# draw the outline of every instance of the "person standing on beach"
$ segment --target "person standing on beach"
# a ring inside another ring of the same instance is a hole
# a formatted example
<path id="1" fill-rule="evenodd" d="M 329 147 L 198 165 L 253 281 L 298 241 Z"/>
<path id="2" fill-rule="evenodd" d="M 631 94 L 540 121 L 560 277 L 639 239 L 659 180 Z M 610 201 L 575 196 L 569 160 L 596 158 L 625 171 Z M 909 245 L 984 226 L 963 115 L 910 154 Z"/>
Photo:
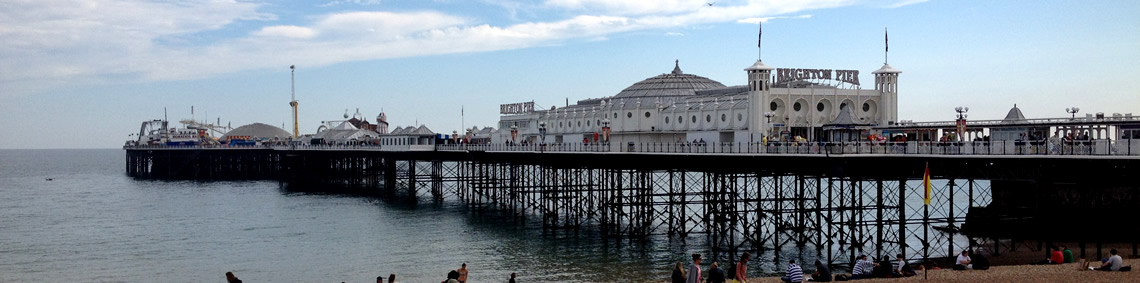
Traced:
<path id="1" fill-rule="evenodd" d="M 692 257 L 693 263 L 690 267 L 687 278 L 686 283 L 701 283 L 702 279 L 700 264 L 702 259 L 700 254 L 693 254 Z"/>
<path id="2" fill-rule="evenodd" d="M 394 274 L 390 274 L 389 277 L 389 283 L 396 283 L 396 275 Z"/>
<path id="3" fill-rule="evenodd" d="M 736 263 L 734 274 L 732 278 L 740 283 L 746 283 L 747 279 L 747 263 L 750 259 L 751 255 L 749 252 L 744 252 L 741 257 L 740 261 Z"/>
<path id="4" fill-rule="evenodd" d="M 459 277 L 456 279 L 461 283 L 466 283 L 468 278 L 468 271 L 467 264 L 463 262 L 460 269 L 456 270 L 459 274 Z"/>
<path id="5" fill-rule="evenodd" d="M 718 263 L 714 261 L 710 266 L 710 275 L 707 283 L 725 283 L 725 271 L 719 268 Z"/>
<path id="6" fill-rule="evenodd" d="M 687 279 L 684 268 L 682 262 L 678 261 L 675 265 L 675 267 L 672 272 L 671 281 L 673 283 L 685 283 Z"/>
<path id="7" fill-rule="evenodd" d="M 516 283 L 516 278 L 517 274 L 513 272 L 512 272 L 509 279 L 508 283 Z"/>
<path id="8" fill-rule="evenodd" d="M 786 271 L 786 275 L 781 278 L 784 282 L 792 283 L 803 282 L 803 275 L 802 270 L 795 262 L 795 260 L 790 260 Z"/>
<path id="9" fill-rule="evenodd" d="M 378 276 L 376 279 L 376 283 L 384 283 L 384 280 L 382 276 Z"/>

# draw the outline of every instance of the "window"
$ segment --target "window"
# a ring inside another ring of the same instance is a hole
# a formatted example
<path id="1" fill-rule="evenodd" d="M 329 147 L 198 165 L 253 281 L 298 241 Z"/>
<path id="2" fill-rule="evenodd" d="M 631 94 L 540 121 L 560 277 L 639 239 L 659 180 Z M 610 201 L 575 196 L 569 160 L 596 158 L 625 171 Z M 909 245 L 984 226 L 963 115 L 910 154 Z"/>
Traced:
<path id="1" fill-rule="evenodd" d="M 738 119 L 738 121 L 742 121 L 743 116 L 742 113 L 738 113 L 737 117 Z"/>
<path id="2" fill-rule="evenodd" d="M 562 127 L 564 127 L 563 124 L 563 122 L 560 122 L 559 125 L 560 129 Z"/>
<path id="3" fill-rule="evenodd" d="M 668 124 L 670 120 L 668 116 L 666 116 L 665 119 L 665 123 Z"/>
<path id="4" fill-rule="evenodd" d="M 647 111 L 647 112 L 644 113 L 644 115 L 646 118 L 650 118 L 651 114 L 651 113 Z"/>
<path id="5" fill-rule="evenodd" d="M 616 113 L 613 113 L 613 116 L 615 120 L 617 116 L 618 118 L 618 113 L 614 112 Z"/>
<path id="6" fill-rule="evenodd" d="M 711 122 L 711 115 L 706 115 L 706 122 Z"/>
<path id="7" fill-rule="evenodd" d="M 821 102 L 817 104 L 817 111 L 821 112 L 825 109 L 825 105 Z"/>
<path id="8" fill-rule="evenodd" d="M 578 127 L 581 127 L 581 121 L 578 121 L 577 124 Z"/>
<path id="9" fill-rule="evenodd" d="M 587 126 L 590 126 L 591 125 L 591 121 L 588 121 L 587 119 Z"/>
<path id="10" fill-rule="evenodd" d="M 697 118 L 694 114 L 691 118 L 692 122 L 695 123 L 697 122 Z"/>
<path id="11" fill-rule="evenodd" d="M 869 103 L 864 103 L 862 106 L 862 108 L 864 112 L 868 112 L 870 110 L 870 106 Z"/>
<path id="12" fill-rule="evenodd" d="M 632 118 L 632 112 L 627 112 L 627 118 Z"/>
<path id="13" fill-rule="evenodd" d="M 841 111 L 843 109 L 847 106 L 847 103 L 843 102 L 845 103 L 841 103 L 840 107 Z"/>
<path id="14" fill-rule="evenodd" d="M 726 116 L 727 118 L 726 114 L 722 114 L 721 117 L 721 121 L 724 122 L 726 121 Z"/>
<path id="15" fill-rule="evenodd" d="M 677 120 L 679 124 L 680 123 L 683 123 L 683 118 L 682 116 L 678 116 Z"/>
<path id="16" fill-rule="evenodd" d="M 770 105 L 770 110 L 773 111 L 777 110 L 778 106 L 779 105 L 775 102 L 771 102 Z"/>
<path id="17" fill-rule="evenodd" d="M 793 107 L 794 107 L 794 111 L 799 112 L 801 109 L 801 104 L 798 102 L 796 102 Z"/>

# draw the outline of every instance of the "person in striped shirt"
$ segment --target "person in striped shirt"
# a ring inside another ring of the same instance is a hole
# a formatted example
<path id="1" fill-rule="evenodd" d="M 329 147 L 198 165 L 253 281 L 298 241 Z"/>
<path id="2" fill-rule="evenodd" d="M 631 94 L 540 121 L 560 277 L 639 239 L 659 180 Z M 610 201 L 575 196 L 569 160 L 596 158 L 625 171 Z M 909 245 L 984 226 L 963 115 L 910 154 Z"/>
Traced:
<path id="1" fill-rule="evenodd" d="M 860 255 L 857 260 L 852 270 L 852 274 L 851 279 L 855 279 L 870 278 L 873 270 L 876 265 L 867 259 L 866 255 Z"/>
<path id="2" fill-rule="evenodd" d="M 784 282 L 803 282 L 803 274 L 802 270 L 795 262 L 795 260 L 790 260 L 785 276 L 781 278 Z"/>

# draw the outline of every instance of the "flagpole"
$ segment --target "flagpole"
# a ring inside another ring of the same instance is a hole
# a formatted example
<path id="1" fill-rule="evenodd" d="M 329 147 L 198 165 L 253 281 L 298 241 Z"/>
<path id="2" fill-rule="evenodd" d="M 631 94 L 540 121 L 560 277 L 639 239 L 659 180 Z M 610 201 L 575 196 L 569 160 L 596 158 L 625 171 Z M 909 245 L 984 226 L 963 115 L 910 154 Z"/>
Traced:
<path id="1" fill-rule="evenodd" d="M 885 26 L 884 31 L 884 39 L 885 44 L 884 59 L 884 64 L 887 64 L 888 60 L 889 46 L 889 39 L 887 31 L 887 29 Z"/>
<path id="2" fill-rule="evenodd" d="M 762 21 L 761 21 L 759 22 L 758 23 L 759 30 L 758 37 L 758 60 L 762 62 Z"/>

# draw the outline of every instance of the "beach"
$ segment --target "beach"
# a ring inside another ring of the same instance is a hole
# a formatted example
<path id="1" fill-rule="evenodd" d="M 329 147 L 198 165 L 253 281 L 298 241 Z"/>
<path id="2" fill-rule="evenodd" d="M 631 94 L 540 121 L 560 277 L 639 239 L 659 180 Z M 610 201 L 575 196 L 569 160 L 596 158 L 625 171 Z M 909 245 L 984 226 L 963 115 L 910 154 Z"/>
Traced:
<path id="1" fill-rule="evenodd" d="M 1067 263 L 1069 264 L 1046 265 L 1019 265 L 993 266 L 988 270 L 976 270 L 956 271 L 949 269 L 932 269 L 928 271 L 926 279 L 924 279 L 924 271 L 919 270 L 917 276 L 902 278 L 880 278 L 856 280 L 854 281 L 867 283 L 884 282 L 1021 282 L 1140 282 L 1140 273 L 1135 271 L 1123 272 L 1110 272 L 1090 270 L 1078 270 L 1079 263 Z M 777 283 L 782 282 L 779 277 L 763 277 L 750 279 L 748 283 Z M 1123 259 L 1124 265 L 1140 266 L 1140 259 Z M 1097 260 L 1093 265 L 1099 264 Z"/>

